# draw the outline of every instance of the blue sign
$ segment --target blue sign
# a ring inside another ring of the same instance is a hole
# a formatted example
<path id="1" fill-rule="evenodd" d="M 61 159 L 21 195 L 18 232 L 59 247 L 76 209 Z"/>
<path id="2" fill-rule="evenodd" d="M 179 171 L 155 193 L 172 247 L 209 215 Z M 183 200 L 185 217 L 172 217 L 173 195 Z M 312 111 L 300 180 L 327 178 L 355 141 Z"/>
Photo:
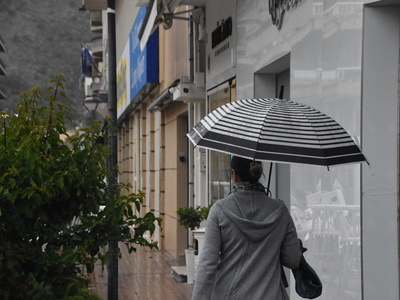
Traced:
<path id="1" fill-rule="evenodd" d="M 159 79 L 159 60 L 158 29 L 150 36 L 142 53 L 140 49 L 140 42 L 138 35 L 146 13 L 146 7 L 141 7 L 131 30 L 129 39 L 130 41 L 130 93 L 131 97 L 130 101 L 133 101 L 149 83 L 158 83 Z"/>

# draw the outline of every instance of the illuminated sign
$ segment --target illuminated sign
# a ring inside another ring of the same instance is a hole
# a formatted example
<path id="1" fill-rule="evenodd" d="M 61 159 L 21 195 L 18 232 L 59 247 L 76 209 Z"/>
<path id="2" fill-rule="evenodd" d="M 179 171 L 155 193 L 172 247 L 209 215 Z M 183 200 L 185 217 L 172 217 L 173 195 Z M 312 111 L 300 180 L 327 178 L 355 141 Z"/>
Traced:
<path id="1" fill-rule="evenodd" d="M 142 52 L 138 35 L 146 13 L 146 7 L 142 7 L 139 11 L 131 30 L 128 40 L 117 66 L 117 117 L 121 120 L 144 100 L 151 90 L 158 84 L 159 78 L 159 60 L 158 29 L 150 36 Z"/>
<path id="2" fill-rule="evenodd" d="M 117 117 L 119 118 L 124 110 L 128 107 L 131 99 L 130 94 L 130 90 L 129 86 L 130 82 L 130 75 L 129 68 L 130 64 L 129 49 L 129 40 L 125 46 L 124 50 L 117 66 Z"/>
<path id="3" fill-rule="evenodd" d="M 140 41 L 138 37 L 139 32 L 146 13 L 146 7 L 141 7 L 132 28 L 130 35 L 130 91 L 131 101 L 133 101 L 143 89 L 146 89 L 146 85 L 150 83 L 158 83 L 158 69 L 159 65 L 158 54 L 158 30 L 155 31 L 149 38 L 143 51 L 143 53 L 140 48 Z"/>

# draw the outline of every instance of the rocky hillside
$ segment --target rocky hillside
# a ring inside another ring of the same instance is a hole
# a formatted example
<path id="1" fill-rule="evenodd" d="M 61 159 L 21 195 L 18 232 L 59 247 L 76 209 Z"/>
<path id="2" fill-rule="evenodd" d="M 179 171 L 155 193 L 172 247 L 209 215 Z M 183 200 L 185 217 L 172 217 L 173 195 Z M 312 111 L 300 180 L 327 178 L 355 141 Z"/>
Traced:
<path id="1" fill-rule="evenodd" d="M 65 75 L 67 82 L 65 86 L 69 102 L 72 108 L 71 118 L 75 121 L 70 126 L 75 127 L 83 117 L 83 110 L 82 102 L 84 95 L 83 86 L 79 82 L 81 71 L 80 59 L 81 43 L 86 43 L 91 41 L 94 34 L 90 32 L 88 11 L 78 11 L 82 4 L 82 0 L 0 0 L 0 34 L 7 52 L 0 52 L 0 58 L 5 66 L 7 76 L 0 76 L 0 88 L 8 100 L 0 100 L 0 110 L 6 110 L 12 112 L 21 92 L 29 90 L 33 86 L 37 86 L 45 90 L 56 73 L 61 73 Z"/>

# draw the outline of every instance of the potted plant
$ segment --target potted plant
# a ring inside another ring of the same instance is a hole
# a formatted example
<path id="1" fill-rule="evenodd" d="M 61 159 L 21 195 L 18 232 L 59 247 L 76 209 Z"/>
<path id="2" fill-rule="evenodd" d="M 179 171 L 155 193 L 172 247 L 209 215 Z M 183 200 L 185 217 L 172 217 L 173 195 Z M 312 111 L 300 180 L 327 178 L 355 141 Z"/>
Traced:
<path id="1" fill-rule="evenodd" d="M 178 216 L 178 220 L 179 224 L 183 226 L 187 229 L 195 230 L 195 229 L 199 228 L 201 223 L 204 219 L 204 213 L 202 213 L 200 205 L 195 208 L 196 207 L 192 207 L 186 206 L 188 207 L 180 207 L 177 212 Z"/>
<path id="2" fill-rule="evenodd" d="M 200 227 L 200 225 L 204 218 L 201 212 L 201 206 L 193 207 L 187 206 L 185 207 L 180 207 L 177 212 L 179 224 L 183 226 L 188 230 L 194 230 Z M 195 249 L 192 248 L 193 242 L 193 237 L 188 249 L 185 250 L 186 267 L 187 275 L 187 284 L 193 284 L 193 282 L 195 271 Z"/>
<path id="3" fill-rule="evenodd" d="M 213 204 L 214 203 L 212 203 L 207 206 L 199 208 L 199 211 L 203 218 L 203 220 L 207 220 L 209 212 Z"/>
<path id="4" fill-rule="evenodd" d="M 200 227 L 202 221 L 207 219 L 209 210 L 211 208 L 212 204 L 205 207 L 198 206 L 196 207 L 180 207 L 177 212 L 179 224 L 185 227 L 186 229 L 194 231 Z M 192 237 L 192 242 L 188 249 L 185 250 L 186 265 L 187 273 L 187 283 L 192 284 L 194 276 L 195 270 L 195 251 L 192 246 L 193 244 L 193 235 Z"/>

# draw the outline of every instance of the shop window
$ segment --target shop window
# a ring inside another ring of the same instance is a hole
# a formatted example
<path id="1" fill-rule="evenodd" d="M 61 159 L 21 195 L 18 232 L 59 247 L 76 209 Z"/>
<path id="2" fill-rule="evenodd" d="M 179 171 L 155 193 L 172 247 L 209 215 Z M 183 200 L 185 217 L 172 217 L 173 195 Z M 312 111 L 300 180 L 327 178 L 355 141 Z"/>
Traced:
<path id="1" fill-rule="evenodd" d="M 214 203 L 218 200 L 226 196 L 229 192 L 231 187 L 230 180 L 230 155 L 216 151 L 208 150 L 208 187 L 209 203 Z M 207 99 L 207 113 L 208 113 L 221 106 L 235 100 L 236 96 L 235 79 L 209 91 Z"/>

